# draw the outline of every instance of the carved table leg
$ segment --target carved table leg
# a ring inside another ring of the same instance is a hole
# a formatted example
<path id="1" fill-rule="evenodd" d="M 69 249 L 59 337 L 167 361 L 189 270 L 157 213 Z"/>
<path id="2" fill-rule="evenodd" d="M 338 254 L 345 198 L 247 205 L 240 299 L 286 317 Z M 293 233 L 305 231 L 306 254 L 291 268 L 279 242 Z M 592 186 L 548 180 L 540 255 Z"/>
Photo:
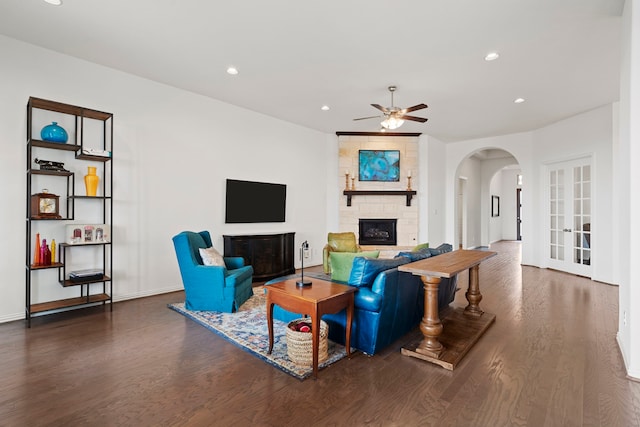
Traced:
<path id="1" fill-rule="evenodd" d="M 484 312 L 480 309 L 479 304 L 482 299 L 482 295 L 479 288 L 479 265 L 475 265 L 469 269 L 469 285 L 468 290 L 465 295 L 468 302 L 469 303 L 465 309 L 465 313 L 475 316 L 481 316 Z"/>
<path id="2" fill-rule="evenodd" d="M 438 309 L 438 292 L 440 281 L 440 277 L 434 276 L 421 276 L 424 286 L 425 293 L 424 298 L 424 316 L 420 325 L 420 330 L 425 337 L 415 350 L 417 352 L 431 357 L 438 358 L 444 347 L 438 340 L 443 330 L 442 324 L 439 318 Z"/>

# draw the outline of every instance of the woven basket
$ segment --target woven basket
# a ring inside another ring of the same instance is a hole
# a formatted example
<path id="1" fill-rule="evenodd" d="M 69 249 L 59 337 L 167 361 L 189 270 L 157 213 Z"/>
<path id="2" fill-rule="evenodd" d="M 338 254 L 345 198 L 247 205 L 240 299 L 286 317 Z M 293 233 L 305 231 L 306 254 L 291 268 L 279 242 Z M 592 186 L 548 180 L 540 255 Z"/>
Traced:
<path id="1" fill-rule="evenodd" d="M 312 336 L 311 332 L 301 332 L 292 330 L 290 326 L 293 326 L 300 322 L 310 322 L 310 318 L 303 318 L 294 320 L 289 323 L 286 331 L 287 345 L 287 351 L 289 359 L 293 362 L 299 365 L 311 367 L 313 365 L 312 340 Z M 319 338 L 318 361 L 319 364 L 327 360 L 328 356 L 328 326 L 326 322 L 321 321 Z"/>

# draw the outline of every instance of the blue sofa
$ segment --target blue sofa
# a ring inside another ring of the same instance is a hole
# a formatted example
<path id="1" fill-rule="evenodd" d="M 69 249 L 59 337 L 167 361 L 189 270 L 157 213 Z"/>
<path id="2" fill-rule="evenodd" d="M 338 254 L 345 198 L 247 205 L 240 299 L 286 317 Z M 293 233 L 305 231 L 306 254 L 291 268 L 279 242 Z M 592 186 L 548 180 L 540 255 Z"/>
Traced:
<path id="1" fill-rule="evenodd" d="M 223 257 L 225 266 L 204 265 L 199 250 L 213 247 L 209 231 L 194 232 L 184 231 L 173 237 L 173 241 L 186 295 L 185 306 L 188 310 L 230 312 L 236 311 L 253 293 L 252 282 L 253 270 L 252 266 L 245 266 L 243 257 Z"/>
<path id="2" fill-rule="evenodd" d="M 398 266 L 421 259 L 451 251 L 451 245 L 443 245 L 438 248 L 432 249 L 426 248 L 419 252 L 401 253 L 394 259 L 374 259 L 362 257 L 354 258 L 350 277 L 347 285 L 359 287 L 355 295 L 351 342 L 351 346 L 371 356 L 386 347 L 418 325 L 423 317 L 424 309 L 424 288 L 420 277 L 398 270 Z M 337 313 L 324 315 L 323 319 L 329 326 L 329 337 L 332 341 L 345 345 L 346 310 Z M 453 301 L 457 287 L 457 277 L 449 279 L 444 278 L 440 281 L 438 300 L 439 309 L 446 307 Z M 302 316 L 302 314 L 292 313 L 274 305 L 274 318 L 287 322 Z M 283 279 L 275 279 L 267 284 L 274 283 Z"/>

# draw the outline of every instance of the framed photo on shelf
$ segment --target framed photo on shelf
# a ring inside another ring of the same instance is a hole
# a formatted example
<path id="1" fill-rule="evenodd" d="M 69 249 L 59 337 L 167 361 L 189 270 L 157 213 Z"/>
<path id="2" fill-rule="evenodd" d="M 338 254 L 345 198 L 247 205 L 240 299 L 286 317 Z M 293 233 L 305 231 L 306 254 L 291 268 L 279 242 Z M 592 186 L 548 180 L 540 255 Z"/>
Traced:
<path id="1" fill-rule="evenodd" d="M 69 244 L 91 244 L 110 243 L 110 226 L 106 224 L 68 224 L 66 227 L 66 234 L 65 241 Z"/>
<path id="2" fill-rule="evenodd" d="M 491 216 L 494 217 L 499 217 L 500 215 L 500 200 L 499 196 L 490 196 L 492 197 L 491 204 Z"/>
<path id="3" fill-rule="evenodd" d="M 359 181 L 369 181 L 398 182 L 400 179 L 400 150 L 359 150 Z"/>

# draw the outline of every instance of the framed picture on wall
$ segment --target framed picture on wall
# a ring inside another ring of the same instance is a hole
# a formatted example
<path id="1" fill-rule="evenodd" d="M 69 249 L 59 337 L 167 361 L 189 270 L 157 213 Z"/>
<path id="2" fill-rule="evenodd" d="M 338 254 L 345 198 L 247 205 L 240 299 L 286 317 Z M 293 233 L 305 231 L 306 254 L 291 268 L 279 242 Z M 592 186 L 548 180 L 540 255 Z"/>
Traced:
<path id="1" fill-rule="evenodd" d="M 400 179 L 400 150 L 359 150 L 359 181 L 369 181 L 398 182 Z"/>
<path id="2" fill-rule="evenodd" d="M 491 216 L 494 217 L 499 217 L 500 213 L 500 200 L 499 196 L 492 195 L 491 206 Z"/>

